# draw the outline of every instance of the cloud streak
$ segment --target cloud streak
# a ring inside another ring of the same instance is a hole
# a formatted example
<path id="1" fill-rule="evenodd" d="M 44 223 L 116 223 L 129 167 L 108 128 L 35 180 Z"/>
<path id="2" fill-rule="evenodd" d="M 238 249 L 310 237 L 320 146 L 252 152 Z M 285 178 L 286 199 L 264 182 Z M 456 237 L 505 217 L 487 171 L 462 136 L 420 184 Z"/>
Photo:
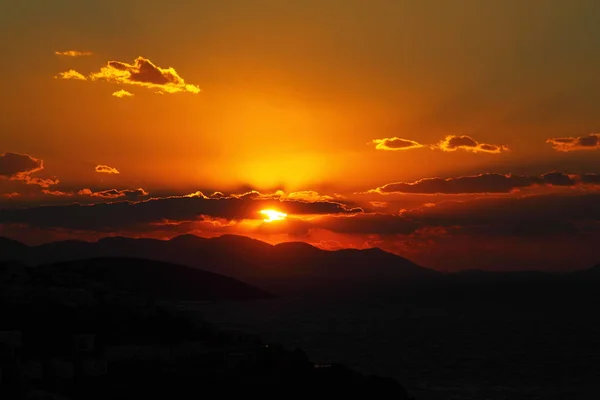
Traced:
<path id="1" fill-rule="evenodd" d="M 586 136 L 574 137 L 567 137 L 549 138 L 546 142 L 552 145 L 555 150 L 561 152 L 566 152 L 586 150 L 595 150 L 600 149 L 600 133 L 593 133 Z"/>
<path id="2" fill-rule="evenodd" d="M 79 57 L 90 56 L 94 53 L 87 51 L 68 50 L 66 51 L 55 51 L 55 55 L 59 56 L 74 57 Z"/>
<path id="3" fill-rule="evenodd" d="M 377 150 L 395 151 L 415 149 L 424 147 L 423 145 L 417 142 L 412 140 L 395 137 L 390 138 L 374 139 L 371 143 L 375 144 Z"/>
<path id="4" fill-rule="evenodd" d="M 436 145 L 432 146 L 432 148 L 441 150 L 445 152 L 452 152 L 460 150 L 476 153 L 485 153 L 498 154 L 508 150 L 507 146 L 492 144 L 480 143 L 469 136 L 465 135 L 458 136 L 454 135 L 448 135 Z"/>

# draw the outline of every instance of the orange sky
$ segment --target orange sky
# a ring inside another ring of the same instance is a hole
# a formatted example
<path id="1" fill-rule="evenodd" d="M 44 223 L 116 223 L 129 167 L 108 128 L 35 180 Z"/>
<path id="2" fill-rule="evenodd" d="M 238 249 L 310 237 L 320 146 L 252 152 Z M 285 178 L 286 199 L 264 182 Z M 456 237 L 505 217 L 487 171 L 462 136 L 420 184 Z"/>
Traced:
<path id="1" fill-rule="evenodd" d="M 570 215 L 572 204 L 592 204 L 598 186 L 600 91 L 599 5 L 595 0 L 415 1 L 306 0 L 300 1 L 250 0 L 189 2 L 145 0 L 89 2 L 57 1 L 8 1 L 0 17 L 0 46 L 4 96 L 0 96 L 0 234 L 32 242 L 86 235 L 91 238 L 109 234 L 148 235 L 162 237 L 189 232 L 205 235 L 237 232 L 272 241 L 303 240 L 325 247 L 377 245 L 437 268 L 487 267 L 500 268 L 508 264 L 567 267 L 599 261 L 583 248 L 596 235 L 597 214 Z M 249 227 L 263 219 L 252 206 L 233 216 L 205 213 L 206 202 L 198 205 L 167 231 L 158 226 L 163 208 L 151 219 L 126 226 L 80 226 L 76 232 L 63 223 L 46 221 L 39 206 L 51 205 L 71 210 L 67 205 L 170 198 L 200 192 L 206 197 L 218 190 L 231 199 L 253 190 L 281 201 L 337 204 L 348 210 L 360 208 L 360 212 L 302 211 L 301 218 L 315 217 L 301 227 L 285 220 L 278 229 Z M 552 214 L 533 216 L 530 222 L 546 228 L 525 234 L 516 217 L 523 204 L 509 202 L 536 195 L 537 208 Z M 491 197 L 500 199 L 488 211 L 513 213 L 502 220 L 473 219 L 472 210 Z M 541 243 L 552 243 L 566 255 L 559 258 L 535 251 Z M 445 205 L 459 201 L 465 208 L 449 222 Z M 467 248 L 477 246 L 479 257 L 472 257 Z M 356 218 L 351 227 L 345 221 L 338 218 Z M 494 233 L 482 236 L 474 227 Z"/>

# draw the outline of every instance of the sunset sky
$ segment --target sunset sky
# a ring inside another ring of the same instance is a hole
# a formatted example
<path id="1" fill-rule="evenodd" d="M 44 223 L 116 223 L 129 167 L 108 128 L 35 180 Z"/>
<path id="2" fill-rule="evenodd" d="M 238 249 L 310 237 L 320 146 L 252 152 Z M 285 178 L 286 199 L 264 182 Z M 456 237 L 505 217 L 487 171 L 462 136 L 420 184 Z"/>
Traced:
<path id="1" fill-rule="evenodd" d="M 104 0 L 10 0 L 3 3 L 0 19 L 3 94 L 0 98 L 0 235 L 32 244 L 74 238 L 91 240 L 110 235 L 169 238 L 186 232 L 208 237 L 233 232 L 271 242 L 304 241 L 325 249 L 380 247 L 432 268 L 451 270 L 471 268 L 512 269 L 576 269 L 600 262 L 596 249 L 600 234 L 600 2 L 594 0 L 208 0 L 204 1 Z"/>

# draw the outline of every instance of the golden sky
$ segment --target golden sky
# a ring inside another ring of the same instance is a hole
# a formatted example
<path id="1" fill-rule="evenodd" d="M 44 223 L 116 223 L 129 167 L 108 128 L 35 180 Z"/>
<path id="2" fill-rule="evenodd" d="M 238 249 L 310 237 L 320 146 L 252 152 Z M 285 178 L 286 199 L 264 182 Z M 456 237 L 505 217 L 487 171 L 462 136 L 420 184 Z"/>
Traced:
<path id="1" fill-rule="evenodd" d="M 140 1 L 7 0 L 0 15 L 3 91 L 0 102 L 0 234 L 31 242 L 86 235 L 90 238 L 111 234 L 164 237 L 191 232 L 202 235 L 241 233 L 271 241 L 302 240 L 327 248 L 379 246 L 436 268 L 501 267 L 507 263 L 544 267 L 551 256 L 535 249 L 547 242 L 569 254 L 551 262 L 580 266 L 599 261 L 583 248 L 594 237 L 599 215 L 574 211 L 595 201 L 600 163 L 600 75 L 600 3 L 594 0 L 409 0 L 289 0 Z M 74 204 L 86 205 L 85 214 L 124 200 L 129 206 L 151 208 L 154 216 L 127 225 L 98 225 L 96 216 L 80 227 L 49 220 L 42 205 L 57 207 L 68 218 L 75 218 Z M 170 206 L 153 204 L 183 199 L 197 202 L 186 212 L 171 216 Z M 264 225 L 261 200 L 289 217 Z M 235 212 L 214 211 L 213 202 L 234 203 Z M 466 247 L 478 247 L 477 263 Z M 491 220 L 486 213 L 504 215 L 504 219 Z"/>

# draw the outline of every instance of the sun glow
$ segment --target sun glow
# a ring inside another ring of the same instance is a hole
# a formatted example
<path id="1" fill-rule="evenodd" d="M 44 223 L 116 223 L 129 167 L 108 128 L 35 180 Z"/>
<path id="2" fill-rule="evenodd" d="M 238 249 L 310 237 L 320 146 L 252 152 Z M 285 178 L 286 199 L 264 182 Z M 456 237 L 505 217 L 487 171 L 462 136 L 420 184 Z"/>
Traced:
<path id="1" fill-rule="evenodd" d="M 260 213 L 267 217 L 263 221 L 268 223 L 276 221 L 284 220 L 287 216 L 287 214 L 285 213 L 270 209 L 264 209 L 266 210 L 261 210 Z"/>

